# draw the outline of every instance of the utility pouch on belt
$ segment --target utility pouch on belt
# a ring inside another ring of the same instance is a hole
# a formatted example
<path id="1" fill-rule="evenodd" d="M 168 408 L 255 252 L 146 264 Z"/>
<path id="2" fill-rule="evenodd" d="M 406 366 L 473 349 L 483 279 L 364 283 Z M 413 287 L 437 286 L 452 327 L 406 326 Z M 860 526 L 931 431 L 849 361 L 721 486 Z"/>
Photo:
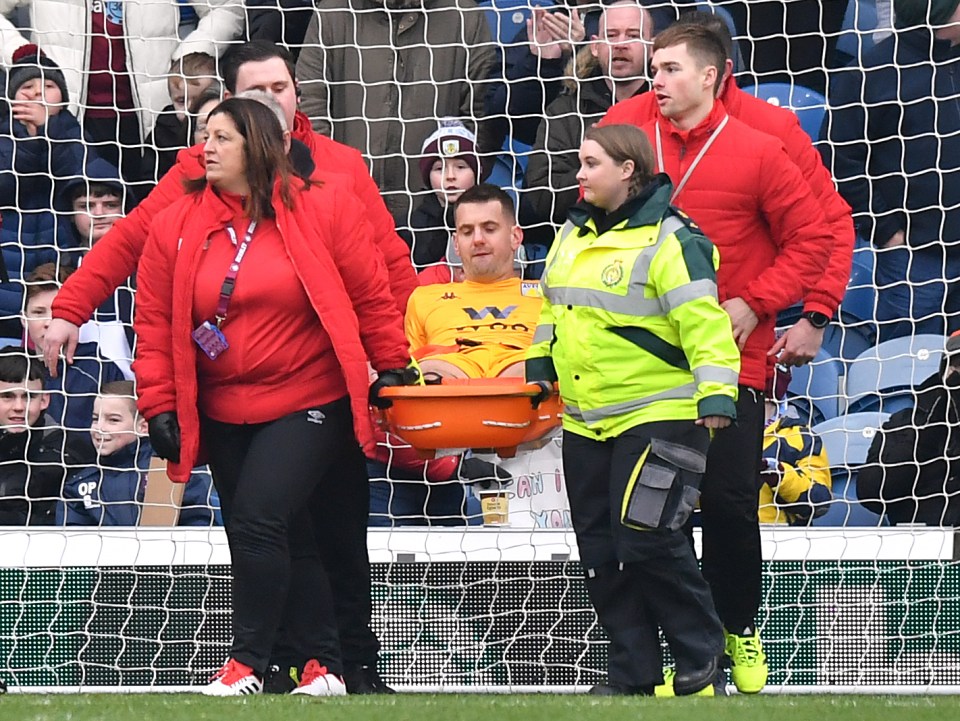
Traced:
<path id="1" fill-rule="evenodd" d="M 653 439 L 638 461 L 629 479 L 621 507 L 621 523 L 627 527 L 641 530 L 660 529 L 677 530 L 683 526 L 693 511 L 699 499 L 699 484 L 706 466 L 706 455 L 692 448 L 658 439 Z"/>

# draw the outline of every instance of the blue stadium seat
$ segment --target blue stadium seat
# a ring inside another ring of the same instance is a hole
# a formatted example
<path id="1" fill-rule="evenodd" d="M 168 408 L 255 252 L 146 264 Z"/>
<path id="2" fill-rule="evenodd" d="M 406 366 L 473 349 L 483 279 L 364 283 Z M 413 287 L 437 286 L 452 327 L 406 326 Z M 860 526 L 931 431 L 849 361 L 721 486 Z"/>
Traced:
<path id="1" fill-rule="evenodd" d="M 788 387 L 789 401 L 798 411 L 801 419 L 810 424 L 815 424 L 838 417 L 840 409 L 840 380 L 845 370 L 843 363 L 835 357 L 831 356 L 827 350 L 822 348 L 811 363 L 792 370 L 792 378 Z"/>
<path id="2" fill-rule="evenodd" d="M 502 147 L 500 154 L 496 156 L 492 169 L 485 182 L 495 185 L 504 189 L 512 196 L 516 206 L 518 199 L 518 190 L 523 187 L 524 177 L 532 146 L 507 137 Z"/>
<path id="3" fill-rule="evenodd" d="M 848 414 L 826 421 L 813 427 L 812 431 L 820 437 L 824 445 L 830 465 L 833 485 L 833 498 L 827 513 L 813 521 L 814 526 L 879 526 L 883 524 L 881 517 L 869 511 L 859 503 L 856 493 L 856 477 L 858 468 L 864 464 L 869 448 L 876 433 L 890 415 L 884 412 Z"/>
<path id="4" fill-rule="evenodd" d="M 501 45 L 507 45 L 513 42 L 516 36 L 525 26 L 526 21 L 530 16 L 532 7 L 551 7 L 556 4 L 552 0 L 481 0 L 476 4 L 485 10 L 492 38 Z"/>
<path id="5" fill-rule="evenodd" d="M 859 58 L 875 44 L 873 33 L 879 26 L 879 19 L 875 0 L 850 0 L 841 27 L 841 31 L 837 41 L 836 50 L 853 60 Z"/>
<path id="6" fill-rule="evenodd" d="M 845 363 L 851 361 L 864 352 L 875 345 L 876 339 L 876 333 L 874 329 L 865 324 L 850 325 L 842 322 L 838 323 L 835 322 L 828 326 L 825 332 L 822 344 L 823 350 L 830 356 L 842 359 Z"/>
<path id="7" fill-rule="evenodd" d="M 867 245 L 855 247 L 850 279 L 839 309 L 839 316 L 842 320 L 856 324 L 864 323 L 873 326 L 875 333 L 877 289 L 874 279 L 875 255 L 873 248 Z"/>
<path id="8" fill-rule="evenodd" d="M 826 109 L 826 99 L 822 94 L 808 88 L 798 85 L 786 83 L 762 83 L 758 85 L 743 88 L 743 90 L 774 105 L 792 110 L 798 117 L 802 128 L 811 138 L 814 143 L 818 140 L 820 129 Z"/>
<path id="9" fill-rule="evenodd" d="M 697 2 L 696 10 L 713 13 L 724 21 L 734 41 L 733 46 L 733 70 L 734 74 L 741 72 L 745 66 L 738 42 L 736 39 L 739 34 L 733 18 L 729 11 L 722 7 L 718 6 L 713 2 L 707 1 Z"/>
<path id="10" fill-rule="evenodd" d="M 855 412 L 871 409 L 886 409 L 885 402 L 894 396 L 910 395 L 910 390 L 938 370 L 945 348 L 945 336 L 928 334 L 893 339 L 879 344 L 863 353 L 852 362 L 847 370 L 845 390 L 849 401 L 848 411 Z"/>

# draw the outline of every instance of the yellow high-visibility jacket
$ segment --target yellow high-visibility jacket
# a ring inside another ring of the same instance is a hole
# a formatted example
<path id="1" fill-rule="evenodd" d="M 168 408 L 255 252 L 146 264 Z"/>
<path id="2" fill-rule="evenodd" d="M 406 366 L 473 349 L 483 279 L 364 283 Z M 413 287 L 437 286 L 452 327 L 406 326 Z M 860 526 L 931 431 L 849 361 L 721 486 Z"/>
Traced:
<path id="1" fill-rule="evenodd" d="M 673 185 L 660 174 L 641 193 L 607 216 L 585 202 L 572 207 L 547 257 L 542 283 L 544 300 L 533 344 L 526 355 L 526 379 L 557 381 L 564 404 L 563 428 L 600 441 L 644 423 L 669 420 L 692 420 L 712 414 L 734 418 L 740 360 L 728 316 L 718 303 L 716 281 L 719 252 L 691 220 L 669 205 Z"/>

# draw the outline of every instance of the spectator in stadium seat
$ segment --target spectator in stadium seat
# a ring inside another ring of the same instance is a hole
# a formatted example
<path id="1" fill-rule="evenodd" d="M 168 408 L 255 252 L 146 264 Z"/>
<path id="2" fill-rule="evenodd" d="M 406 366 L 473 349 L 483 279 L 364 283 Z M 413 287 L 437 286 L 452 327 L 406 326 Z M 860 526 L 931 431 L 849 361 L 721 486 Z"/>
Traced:
<path id="1" fill-rule="evenodd" d="M 480 164 L 476 151 L 476 136 L 459 121 L 454 119 L 440 120 L 440 127 L 424 139 L 419 162 L 419 166 L 424 186 L 431 191 L 425 195 L 411 215 L 409 229 L 401 228 L 398 232 L 411 248 L 413 261 L 417 268 L 442 261 L 447 253 L 453 231 L 453 206 L 464 191 L 475 186 L 479 182 Z"/>
<path id="2" fill-rule="evenodd" d="M 520 280 L 514 268 L 515 255 L 522 242 L 523 232 L 517 224 L 512 200 L 506 192 L 489 184 L 482 184 L 465 191 L 456 203 L 454 241 L 455 249 L 463 264 L 464 278 L 462 282 L 419 286 L 411 296 L 405 319 L 405 329 L 411 352 L 418 359 L 422 375 L 455 378 L 522 377 L 524 355 L 532 340 L 541 304 L 539 282 Z"/>
<path id="3" fill-rule="evenodd" d="M 521 196 L 521 219 L 526 227 L 544 223 L 563 224 L 568 208 L 578 201 L 579 189 L 576 178 L 579 168 L 577 150 L 586 129 L 602 118 L 611 105 L 647 90 L 648 48 L 653 35 L 653 22 L 649 12 L 632 0 L 622 0 L 603 9 L 597 34 L 593 35 L 589 47 L 579 51 L 565 81 L 563 93 L 549 105 L 536 133 L 536 139 L 525 176 L 525 191 Z M 545 244 L 553 240 L 551 230 Z"/>
<path id="4" fill-rule="evenodd" d="M 643 127 L 657 151 L 657 165 L 677 184 L 671 201 L 692 218 L 719 249 L 721 261 L 717 276 L 719 295 L 730 318 L 741 355 L 736 424 L 719 430 L 711 442 L 701 494 L 702 565 L 725 630 L 733 680 L 742 693 L 758 693 L 766 683 L 768 668 L 756 624 L 762 593 L 762 568 L 756 471 L 760 467 L 764 421 L 763 394 L 767 379 L 768 352 L 775 343 L 773 332 L 777 313 L 808 294 L 821 277 L 835 242 L 832 229 L 801 171 L 784 153 L 781 141 L 733 118 L 716 98 L 727 63 L 727 51 L 719 35 L 700 25 L 676 24 L 656 36 L 653 50 L 652 85 L 659 107 L 659 118 Z"/>
<path id="5" fill-rule="evenodd" d="M 545 398 L 557 382 L 563 403 L 563 464 L 571 512 L 589 597 L 610 640 L 607 683 L 590 691 L 602 695 L 651 695 L 662 680 L 659 626 L 675 659 L 674 694 L 714 693 L 725 639 L 707 585 L 683 530 L 696 503 L 711 437 L 736 419 L 737 374 L 741 363 L 728 318 L 717 299 L 718 250 L 687 217 L 669 205 L 674 188 L 665 174 L 656 174 L 652 146 L 642 131 L 628 124 L 588 129 L 580 151 L 583 202 L 571 208 L 545 262 L 543 308 L 526 361 L 526 381 L 539 384 Z"/>
<path id="6" fill-rule="evenodd" d="M 233 567 L 233 643 L 227 663 L 203 693 L 225 697 L 259 692 L 283 622 L 300 620 L 297 642 L 307 660 L 296 693 L 319 696 L 345 694 L 334 611 L 323 563 L 296 569 L 294 559 L 329 539 L 325 515 L 306 520 L 306 512 L 321 504 L 335 506 L 350 493 L 340 488 L 354 476 L 366 476 L 361 446 L 373 446 L 368 405 L 367 357 L 380 375 L 369 391 L 402 381 L 409 357 L 399 315 L 363 204 L 335 182 L 310 184 L 295 176 L 281 121 L 284 109 L 276 103 L 276 114 L 259 101 L 230 97 L 209 114 L 205 177 L 190 184 L 190 192 L 154 219 L 138 272 L 137 353 L 138 407 L 147 419 L 152 446 L 168 463 L 168 476 L 186 482 L 203 443 L 223 505 Z M 339 554 L 345 543 L 366 541 L 360 537 L 336 537 Z"/>
<path id="7" fill-rule="evenodd" d="M 389 288 L 401 312 L 417 282 L 407 245 L 397 236 L 393 222 L 359 152 L 314 132 L 306 116 L 298 112 L 293 60 L 285 49 L 265 42 L 256 41 L 236 46 L 223 57 L 222 68 L 225 89 L 232 95 L 261 90 L 271 94 L 282 109 L 288 129 L 292 127 L 291 158 L 301 172 L 351 191 L 361 202 L 374 231 L 373 240 L 388 269 Z M 390 692 L 376 671 L 380 643 L 371 629 L 371 583 L 366 539 L 369 502 L 369 484 L 361 451 L 357 450 L 358 463 L 343 467 L 335 505 L 319 499 L 312 513 L 322 519 L 318 526 L 342 542 L 321 544 L 319 551 L 332 579 L 347 688 L 352 693 Z M 183 196 L 183 181 L 205 177 L 203 146 L 197 145 L 179 154 L 177 163 L 151 194 L 123 219 L 89 252 L 80 268 L 64 285 L 53 304 L 54 319 L 46 333 L 45 363 L 55 373 L 61 351 L 71 364 L 80 327 L 115 288 L 136 270 L 153 216 Z M 284 679 L 289 667 L 269 678 Z"/>
<path id="8" fill-rule="evenodd" d="M 0 525 L 48 525 L 54 522 L 55 499 L 59 497 L 65 474 L 65 463 L 72 461 L 64 449 L 64 436 L 45 413 L 50 397 L 44 392 L 42 366 L 38 360 L 28 357 L 22 348 L 5 348 L 0 351 Z"/>
<path id="9" fill-rule="evenodd" d="M 802 316 L 773 346 L 767 354 L 785 365 L 802 365 L 811 361 L 821 346 L 827 324 L 836 312 L 845 293 L 850 275 L 855 234 L 850 208 L 837 191 L 832 178 L 807 134 L 803 131 L 795 114 L 788 109 L 772 105 L 740 89 L 733 76 L 733 63 L 730 59 L 734 46 L 727 24 L 718 16 L 708 12 L 694 11 L 682 14 L 679 23 L 702 26 L 715 33 L 723 44 L 728 57 L 717 98 L 729 115 L 750 127 L 780 140 L 790 159 L 796 164 L 819 203 L 832 231 L 833 239 L 826 270 L 804 298 Z M 659 113 L 656 92 L 648 92 L 615 104 L 598 124 L 631 123 L 642 127 L 657 118 Z"/>
<path id="10" fill-rule="evenodd" d="M 601 12 L 600 3 L 595 0 L 568 0 L 554 7 L 534 8 L 531 17 L 506 48 L 501 48 L 502 60 L 501 80 L 492 85 L 486 101 L 485 111 L 492 144 L 499 149 L 506 137 L 533 146 L 546 108 L 560 96 L 567 83 L 565 72 L 571 58 L 586 46 L 585 41 L 597 36 Z M 633 0 L 633 4 L 643 6 L 651 18 L 651 27 L 666 27 L 677 18 L 674 4 L 656 0 Z M 581 134 L 573 147 L 578 146 L 582 138 Z"/>
<path id="11" fill-rule="evenodd" d="M 117 221 L 121 219 L 132 204 L 132 194 L 127 191 L 117 168 L 92 153 L 88 158 L 83 175 L 64 184 L 59 200 L 60 212 L 71 218 L 70 229 L 73 233 L 72 243 L 77 246 L 67 254 L 65 261 L 75 268 L 89 249 L 106 235 Z M 103 355 L 117 363 L 127 378 L 132 378 L 130 367 L 133 357 L 131 349 L 134 345 L 133 326 L 133 309 L 134 279 L 130 278 L 113 292 L 94 313 L 93 319 L 97 323 L 87 323 L 84 329 L 86 341 L 96 340 Z"/>
<path id="12" fill-rule="evenodd" d="M 861 60 L 830 77 L 828 112 L 822 130 L 824 160 L 833 169 L 840 191 L 854 209 L 860 235 L 870 240 L 876 251 L 877 316 L 880 340 L 914 334 L 950 332 L 960 328 L 960 287 L 954 280 L 960 276 L 960 113 L 956 110 L 957 76 L 960 71 L 960 2 L 956 0 L 898 0 L 895 4 L 897 31 L 864 54 Z"/>
<path id="13" fill-rule="evenodd" d="M 20 336 L 19 317 L 23 307 L 22 278 L 41 263 L 58 261 L 59 251 L 72 245 L 66 222 L 59 222 L 54 210 L 56 196 L 64 183 L 83 174 L 84 149 L 77 120 L 65 107 L 69 99 L 63 74 L 56 64 L 32 44 L 19 49 L 7 74 L 7 96 L 9 111 L 0 118 L 0 259 L 0 336 L 16 337 Z"/>
<path id="14" fill-rule="evenodd" d="M 145 182 L 155 184 L 175 164 L 178 151 L 195 144 L 190 135 L 190 119 L 186 111 L 199 95 L 213 84 L 218 83 L 216 61 L 213 57 L 204 53 L 191 53 L 175 60 L 168 71 L 167 88 L 171 103 L 163 108 L 156 121 L 152 131 L 146 138 L 142 164 L 141 177 Z"/>
<path id="15" fill-rule="evenodd" d="M 48 399 L 47 413 L 64 431 L 75 453 L 83 462 L 92 462 L 97 454 L 89 439 L 89 425 L 97 392 L 103 384 L 124 379 L 124 375 L 117 365 L 103 356 L 96 341 L 79 344 L 74 364 L 67 366 L 61 365 L 56 376 L 44 378 L 44 386 Z M 45 332 L 51 320 L 51 305 L 63 283 L 74 271 L 69 267 L 48 263 L 36 267 L 25 279 L 26 288 L 23 322 L 29 340 L 38 350 L 43 348 Z"/>
<path id="16" fill-rule="evenodd" d="M 16 49 L 30 42 L 43 43 L 48 54 L 63 70 L 74 108 L 83 109 L 84 136 L 97 147 L 97 153 L 122 170 L 124 179 L 134 181 L 140 176 L 142 140 L 152 131 L 155 119 L 169 101 L 166 92 L 166 75 L 171 62 L 191 53 L 204 53 L 213 57 L 221 55 L 229 42 L 241 36 L 243 25 L 243 8 L 232 0 L 207 0 L 190 3 L 200 18 L 197 29 L 181 41 L 178 37 L 180 8 L 177 2 L 158 2 L 151 0 L 102 0 L 95 2 L 84 0 L 8 0 L 2 4 L 4 15 L 0 15 L 0 60 L 7 65 Z M 12 16 L 21 5 L 28 9 L 28 30 L 17 28 L 6 15 Z"/>
<path id="17" fill-rule="evenodd" d="M 133 381 L 122 380 L 103 384 L 93 404 L 92 420 L 88 419 L 88 433 L 97 452 L 97 463 L 72 471 L 65 481 L 61 500 L 56 507 L 56 526 L 138 526 L 153 450 L 147 438 L 147 422 L 137 410 Z M 202 526 L 223 525 L 219 515 L 219 502 L 208 473 L 195 471 L 185 486 L 177 526 Z"/>
<path id="18" fill-rule="evenodd" d="M 476 122 L 482 117 L 487 78 L 494 61 L 495 52 L 484 10 L 469 0 L 326 0 L 312 18 L 297 64 L 297 72 L 303 91 L 302 108 L 318 132 L 360 150 L 371 162 L 373 176 L 385 198 L 386 205 L 401 226 L 409 226 L 410 194 L 420 187 L 419 157 L 421 140 L 434 130 L 437 117 L 456 117 Z M 483 122 L 477 129 L 479 155 L 499 150 L 486 143 Z"/>
<path id="19" fill-rule="evenodd" d="M 765 392 L 765 426 L 763 444 L 763 462 L 760 469 L 760 483 L 759 518 L 761 523 L 775 523 L 795 525 L 809 525 L 813 519 L 826 513 L 832 496 L 832 482 L 829 462 L 823 442 L 808 426 L 789 414 L 789 406 L 785 400 L 786 392 L 791 376 L 789 369 L 778 364 Z"/>
<path id="20" fill-rule="evenodd" d="M 888 518 L 891 524 L 907 523 L 941 526 L 960 526 L 960 331 L 952 334 L 947 341 L 946 352 L 939 371 L 923 381 L 915 390 L 916 407 L 896 411 L 884 424 L 871 443 L 865 465 L 858 471 L 857 494 L 862 504 L 870 510 Z"/>

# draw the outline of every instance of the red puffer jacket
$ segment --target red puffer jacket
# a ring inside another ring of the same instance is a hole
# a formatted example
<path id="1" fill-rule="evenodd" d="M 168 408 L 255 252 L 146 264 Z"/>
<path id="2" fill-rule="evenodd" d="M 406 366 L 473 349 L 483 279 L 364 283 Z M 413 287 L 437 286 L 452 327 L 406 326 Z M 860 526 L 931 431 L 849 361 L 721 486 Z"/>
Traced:
<path id="1" fill-rule="evenodd" d="M 203 145 L 199 144 L 179 152 L 176 164 L 160 181 L 154 190 L 125 218 L 121 219 L 87 254 L 80 269 L 71 276 L 58 293 L 52 306 L 52 315 L 80 326 L 89 319 L 95 310 L 135 271 L 154 217 L 184 196 L 183 180 L 204 177 Z M 382 254 L 389 272 L 389 286 L 402 315 L 405 311 L 407 300 L 418 282 L 411 263 L 409 248 L 396 233 L 394 222 L 385 205 L 360 153 L 354 149 L 313 132 L 308 119 L 298 111 L 292 136 L 307 146 L 317 169 L 312 178 L 341 184 L 361 201 L 364 215 L 372 226 L 374 242 Z"/>
<path id="2" fill-rule="evenodd" d="M 692 217 L 719 250 L 718 293 L 721 303 L 736 297 L 742 298 L 760 319 L 741 352 L 741 384 L 763 391 L 766 380 L 767 352 L 774 342 L 773 331 L 777 312 L 802 298 L 822 276 L 833 241 L 821 209 L 796 165 L 788 158 L 778 139 L 752 129 L 727 114 L 722 104 L 716 103 L 709 116 L 691 131 L 680 131 L 663 117 L 643 127 L 656 149 L 656 129 L 659 123 L 663 152 L 663 169 L 677 185 L 717 127 L 728 117 L 728 122 L 697 165 L 674 203 Z"/>
<path id="3" fill-rule="evenodd" d="M 849 283 L 855 232 L 850 208 L 837 191 L 832 178 L 807 134 L 803 131 L 795 114 L 787 109 L 770 104 L 740 89 L 731 76 L 725 83 L 720 98 L 729 115 L 750 127 L 779 139 L 783 144 L 787 154 L 798 167 L 820 205 L 832 231 L 833 241 L 827 266 L 821 278 L 804 298 L 804 310 L 820 312 L 832 317 L 839 305 Z M 647 92 L 615 104 L 598 124 L 632 124 L 642 127 L 660 116 L 654 92 Z"/>
<path id="4" fill-rule="evenodd" d="M 367 357 L 377 370 L 404 367 L 410 360 L 401 317 L 388 288 L 386 267 L 369 239 L 371 233 L 360 201 L 334 184 L 326 184 L 298 193 L 295 210 L 287 210 L 275 189 L 273 204 L 277 226 L 287 252 L 313 308 L 329 335 L 347 385 L 358 440 L 368 453 L 373 451 L 374 439 L 367 401 L 369 382 Z M 175 411 L 180 425 L 182 445 L 180 463 L 168 463 L 168 475 L 175 481 L 186 482 L 194 465 L 202 461 L 198 407 L 197 348 L 191 337 L 193 297 L 198 260 L 211 233 L 219 232 L 232 217 L 231 209 L 208 188 L 201 193 L 183 197 L 154 220 L 138 271 L 138 303 L 135 326 L 138 335 L 137 358 L 133 366 L 138 380 L 139 408 L 147 419 L 164 412 Z M 286 392 L 295 397 L 301 393 L 293 377 Z M 242 347 L 243 339 L 231 339 L 231 343 Z"/>

